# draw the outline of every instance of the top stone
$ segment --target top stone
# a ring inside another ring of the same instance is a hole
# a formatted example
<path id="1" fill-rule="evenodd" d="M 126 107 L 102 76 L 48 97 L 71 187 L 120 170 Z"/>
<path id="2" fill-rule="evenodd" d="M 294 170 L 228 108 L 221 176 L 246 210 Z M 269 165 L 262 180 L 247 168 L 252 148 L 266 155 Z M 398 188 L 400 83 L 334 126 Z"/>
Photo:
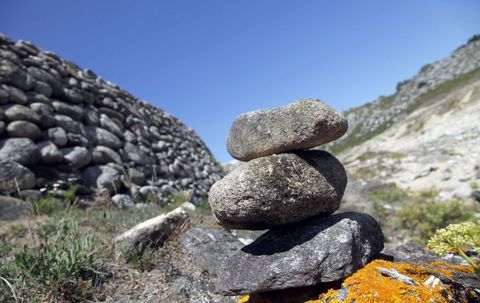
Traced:
<path id="1" fill-rule="evenodd" d="M 317 100 L 305 99 L 274 109 L 260 110 L 240 115 L 232 124 L 227 141 L 227 148 L 231 156 L 242 161 L 247 161 L 264 156 L 297 150 L 308 149 L 337 139 L 347 132 L 348 122 L 342 113 Z"/>

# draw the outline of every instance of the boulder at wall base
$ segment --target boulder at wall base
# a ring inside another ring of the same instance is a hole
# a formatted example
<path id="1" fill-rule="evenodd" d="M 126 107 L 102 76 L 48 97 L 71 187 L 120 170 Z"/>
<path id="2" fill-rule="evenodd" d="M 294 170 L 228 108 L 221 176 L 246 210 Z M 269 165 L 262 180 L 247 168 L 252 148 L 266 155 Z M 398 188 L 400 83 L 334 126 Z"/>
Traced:
<path id="1" fill-rule="evenodd" d="M 84 167 L 85 166 L 89 164 L 91 160 L 91 154 L 89 150 L 87 148 L 83 147 L 75 146 L 76 147 L 62 148 L 61 151 L 67 163 L 73 167 L 78 168 Z"/>
<path id="2" fill-rule="evenodd" d="M 121 184 L 121 176 L 119 172 L 115 169 L 109 166 L 105 165 L 98 165 L 94 166 L 90 166 L 84 169 L 82 173 L 82 177 L 86 182 L 89 185 L 95 188 L 100 189 L 106 190 L 112 193 L 120 190 Z"/>
<path id="3" fill-rule="evenodd" d="M 275 228 L 265 233 L 256 240 L 235 253 L 224 262 L 218 270 L 217 275 L 222 278 L 217 280 L 217 291 L 227 295 L 231 295 L 255 293 L 288 288 L 310 286 L 325 282 L 336 281 L 347 277 L 362 267 L 383 249 L 383 234 L 379 225 L 371 216 L 362 213 L 346 212 L 326 217 L 318 217 L 296 224 Z"/>
<path id="4" fill-rule="evenodd" d="M 247 161 L 264 156 L 297 150 L 308 149 L 337 139 L 347 132 L 348 122 L 342 113 L 337 111 L 318 100 L 306 99 L 274 109 L 260 110 L 240 115 L 233 123 L 230 129 L 227 141 L 227 148 L 232 157 L 242 161 Z"/>
<path id="5" fill-rule="evenodd" d="M 189 216 L 184 212 L 182 208 L 177 208 L 172 211 L 147 220 L 135 226 L 129 230 L 118 236 L 114 239 L 115 249 L 117 256 L 123 255 L 128 261 L 134 254 L 138 253 L 142 254 L 146 248 L 150 248 L 161 247 L 168 238 L 179 228 L 185 223 Z"/>
<path id="6" fill-rule="evenodd" d="M 112 201 L 118 208 L 125 209 L 131 208 L 135 206 L 134 202 L 131 196 L 130 195 L 122 194 L 115 194 L 111 199 Z"/>
<path id="7" fill-rule="evenodd" d="M 0 160 L 0 191 L 8 191 L 12 192 L 17 190 L 17 186 L 19 190 L 35 188 L 36 183 L 36 179 L 34 174 L 27 168 L 16 162 L 8 160 Z"/>
<path id="8" fill-rule="evenodd" d="M 222 225 L 229 228 L 244 229 L 264 229 L 274 226 L 298 222 L 310 217 L 333 213 L 339 207 L 347 182 L 346 172 L 342 164 L 333 156 L 325 151 L 312 150 L 293 153 L 288 153 L 264 157 L 253 160 L 239 167 L 212 186 L 209 195 L 209 202 L 214 214 Z"/>
<path id="9" fill-rule="evenodd" d="M 22 165 L 29 166 L 34 165 L 38 160 L 38 152 L 37 147 L 34 142 L 30 139 L 26 138 L 11 138 L 0 141 L 0 160 L 9 160 L 14 161 Z"/>
<path id="10" fill-rule="evenodd" d="M 16 198 L 5 196 L 0 196 L 0 220 L 15 220 L 27 215 L 32 212 L 32 207 L 31 203 L 26 202 L 22 200 Z"/>
<path id="11" fill-rule="evenodd" d="M 192 255 L 195 265 L 206 271 L 211 275 L 215 276 L 218 268 L 224 260 L 242 247 L 244 246 L 238 239 L 227 230 L 219 228 L 192 227 L 181 236 L 181 243 L 184 250 Z"/>

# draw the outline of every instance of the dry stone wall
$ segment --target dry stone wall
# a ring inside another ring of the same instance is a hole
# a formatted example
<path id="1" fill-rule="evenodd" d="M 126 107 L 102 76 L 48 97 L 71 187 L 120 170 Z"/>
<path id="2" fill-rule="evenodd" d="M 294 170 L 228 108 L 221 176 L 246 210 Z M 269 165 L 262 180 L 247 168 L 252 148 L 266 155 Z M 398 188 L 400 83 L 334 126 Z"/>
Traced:
<path id="1" fill-rule="evenodd" d="M 96 189 L 103 189 L 116 196 L 114 201 L 124 208 L 152 198 L 164 199 L 177 191 L 193 192 L 195 197 L 205 197 L 211 185 L 223 175 L 208 149 L 196 133 L 176 118 L 153 106 L 136 98 L 116 85 L 104 80 L 88 69 L 82 69 L 73 63 L 58 57 L 55 53 L 41 50 L 31 43 L 23 41 L 14 42 L 0 33 L 0 191 L 39 190 L 44 191 L 55 184 L 74 182 L 87 197 Z"/>

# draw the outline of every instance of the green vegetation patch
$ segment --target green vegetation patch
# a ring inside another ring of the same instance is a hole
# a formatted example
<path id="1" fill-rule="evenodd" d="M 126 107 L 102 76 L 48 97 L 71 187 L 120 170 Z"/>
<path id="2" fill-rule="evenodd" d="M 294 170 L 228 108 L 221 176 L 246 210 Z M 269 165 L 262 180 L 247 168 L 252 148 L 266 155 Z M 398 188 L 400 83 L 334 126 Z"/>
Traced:
<path id="1" fill-rule="evenodd" d="M 39 245 L 31 247 L 26 245 L 20 251 L 15 253 L 11 262 L 0 264 L 0 276 L 12 285 L 12 290 L 6 283 L 0 284 L 0 302 L 11 302 L 13 290 L 22 297 L 29 298 L 42 297 L 46 300 L 65 300 L 74 302 L 83 299 L 94 299 L 92 290 L 94 286 L 98 285 L 106 275 L 102 270 L 104 262 L 102 258 L 94 236 L 90 234 L 79 234 L 78 223 L 70 218 L 66 218 L 57 223 L 53 232 L 44 229 L 40 234 Z"/>
<path id="2" fill-rule="evenodd" d="M 407 229 L 414 238 L 416 240 L 422 243 L 426 243 L 426 241 L 432 237 L 436 230 L 443 228 L 450 224 L 462 222 L 471 219 L 474 213 L 474 209 L 470 203 L 458 200 L 454 200 L 442 202 L 434 200 L 417 195 L 411 200 L 404 204 L 397 214 L 398 225 L 400 228 Z"/>

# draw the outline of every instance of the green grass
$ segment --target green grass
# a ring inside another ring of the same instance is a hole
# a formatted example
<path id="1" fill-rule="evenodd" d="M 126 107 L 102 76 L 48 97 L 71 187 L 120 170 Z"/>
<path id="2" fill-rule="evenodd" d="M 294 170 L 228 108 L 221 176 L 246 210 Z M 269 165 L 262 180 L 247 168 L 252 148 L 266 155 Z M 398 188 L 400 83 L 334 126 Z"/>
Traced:
<path id="1" fill-rule="evenodd" d="M 67 217 L 55 224 L 54 230 L 44 229 L 40 234 L 40 245 L 32 247 L 26 245 L 19 251 L 14 254 L 12 261 L 0 265 L 0 276 L 8 281 L 19 296 L 28 299 L 40 296 L 46 299 L 50 296 L 51 301 L 57 300 L 76 301 L 86 299 L 93 300 L 93 286 L 97 286 L 106 274 L 102 272 L 103 260 L 93 235 L 79 233 L 78 222 Z M 12 301 L 10 290 L 5 283 L 0 285 L 0 302 L 6 302 Z"/>
<path id="2" fill-rule="evenodd" d="M 74 201 L 76 194 L 76 187 L 71 185 L 61 198 L 50 195 L 42 198 L 36 201 L 32 201 L 33 210 L 38 214 L 51 215 L 63 211 L 65 207 L 72 203 Z"/>
<path id="3" fill-rule="evenodd" d="M 152 269 L 153 267 L 154 255 L 154 250 L 151 248 L 142 249 L 142 247 L 137 247 L 133 253 L 128 256 L 127 260 L 131 267 L 136 269 L 140 271 L 147 271 Z"/>
<path id="4" fill-rule="evenodd" d="M 11 261 L 7 262 L 0 261 L 0 276 L 8 281 L 12 286 L 20 302 L 34 302 L 32 298 L 36 298 L 40 302 L 83 302 L 96 301 L 97 295 L 101 293 L 100 285 L 102 281 L 108 277 L 104 265 L 107 260 L 114 260 L 114 254 L 111 248 L 112 238 L 139 223 L 158 215 L 166 211 L 161 207 L 155 204 L 145 208 L 136 208 L 129 210 L 94 207 L 86 210 L 73 206 L 60 208 L 50 214 L 48 220 L 40 225 L 34 230 L 27 230 L 21 225 L 12 225 L 8 231 L 8 235 L 0 235 L 0 258 L 8 257 Z M 153 252 L 146 252 L 138 260 L 124 265 L 140 270 L 149 270 L 153 261 Z M 0 302 L 15 302 L 10 289 L 6 283 L 0 282 Z M 17 239 L 23 237 L 32 232 L 38 240 L 21 247 L 15 245 Z"/>

